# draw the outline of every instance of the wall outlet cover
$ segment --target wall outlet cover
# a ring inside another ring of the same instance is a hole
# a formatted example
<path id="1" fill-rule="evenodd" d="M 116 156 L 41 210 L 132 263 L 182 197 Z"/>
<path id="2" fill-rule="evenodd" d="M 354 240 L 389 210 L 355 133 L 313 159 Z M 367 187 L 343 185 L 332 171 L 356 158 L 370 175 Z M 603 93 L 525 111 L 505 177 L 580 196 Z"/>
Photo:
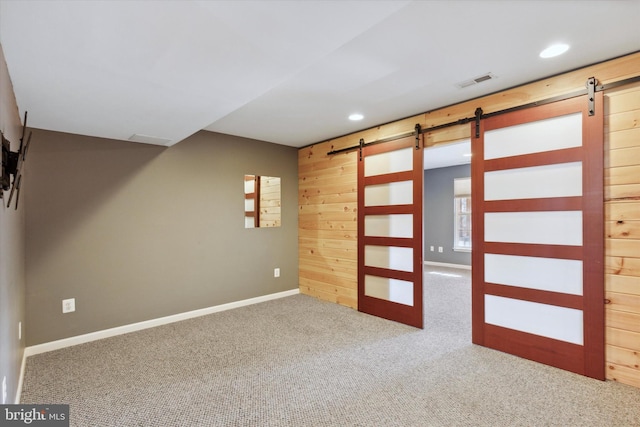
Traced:
<path id="1" fill-rule="evenodd" d="M 75 298 L 72 298 L 68 299 L 62 300 L 62 311 L 63 313 L 67 313 L 74 312 L 75 310 Z"/>
<path id="2" fill-rule="evenodd" d="M 274 268 L 274 277 L 280 277 L 280 268 Z"/>
<path id="3" fill-rule="evenodd" d="M 443 253 L 443 247 L 438 246 L 440 247 L 438 247 L 438 252 L 441 253 Z"/>

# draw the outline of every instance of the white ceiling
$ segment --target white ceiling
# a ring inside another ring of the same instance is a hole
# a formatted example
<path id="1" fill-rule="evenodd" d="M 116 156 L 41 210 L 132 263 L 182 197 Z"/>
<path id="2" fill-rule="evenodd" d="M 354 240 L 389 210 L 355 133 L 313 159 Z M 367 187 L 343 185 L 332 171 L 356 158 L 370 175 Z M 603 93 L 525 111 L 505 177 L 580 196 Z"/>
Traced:
<path id="1" fill-rule="evenodd" d="M 30 127 L 125 140 L 135 134 L 159 138 L 155 141 L 170 146 L 203 129 L 298 147 L 395 120 L 639 50 L 640 46 L 640 1 L 170 1 L 36 1 L 0 0 L 0 36 L 21 114 L 28 109 Z M 537 54 L 552 42 L 568 42 L 572 47 L 564 56 L 543 60 Z M 491 72 L 498 78 L 461 90 L 455 84 Z M 349 122 L 346 117 L 357 110 L 366 116 L 361 122 Z"/>
<path id="2" fill-rule="evenodd" d="M 455 143 L 446 144 L 430 147 L 423 150 L 424 154 L 424 160 L 423 165 L 425 170 L 459 165 L 471 163 L 471 142 L 469 138 Z"/>

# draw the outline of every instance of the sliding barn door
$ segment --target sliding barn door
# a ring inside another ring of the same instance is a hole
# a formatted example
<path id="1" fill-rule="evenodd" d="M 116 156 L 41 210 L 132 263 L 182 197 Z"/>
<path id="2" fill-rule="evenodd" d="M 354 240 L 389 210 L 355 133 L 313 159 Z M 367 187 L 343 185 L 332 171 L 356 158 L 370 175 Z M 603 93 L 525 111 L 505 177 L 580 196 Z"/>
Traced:
<path id="1" fill-rule="evenodd" d="M 472 139 L 473 281 L 473 342 L 485 346 L 598 379 L 604 379 L 603 162 L 603 114 L 602 93 L 597 93 L 595 114 L 589 115 L 587 97 L 575 98 L 481 120 L 479 136 Z"/>
<path id="2" fill-rule="evenodd" d="M 420 135 L 418 141 L 414 136 L 390 142 L 363 147 L 358 167 L 358 309 L 363 312 L 421 328 L 423 324 L 422 284 L 423 278 L 422 251 L 422 217 L 423 155 Z"/>

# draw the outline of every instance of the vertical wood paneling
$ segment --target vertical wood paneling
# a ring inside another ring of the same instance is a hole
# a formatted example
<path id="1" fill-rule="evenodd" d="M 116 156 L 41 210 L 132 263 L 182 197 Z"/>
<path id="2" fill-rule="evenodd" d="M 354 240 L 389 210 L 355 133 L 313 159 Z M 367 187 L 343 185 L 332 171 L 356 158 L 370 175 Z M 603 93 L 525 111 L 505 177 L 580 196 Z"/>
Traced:
<path id="1" fill-rule="evenodd" d="M 640 83 L 609 91 L 605 95 L 605 148 L 605 252 L 607 259 L 607 275 L 605 280 L 606 302 L 606 375 L 609 379 L 640 387 L 640 121 Z"/>
<path id="2" fill-rule="evenodd" d="M 299 151 L 299 224 L 299 271 L 300 291 L 305 294 L 353 308 L 357 307 L 357 160 L 355 152 L 329 156 L 326 153 L 337 147 L 327 142 L 304 148 Z"/>
<path id="3" fill-rule="evenodd" d="M 281 227 L 281 178 L 279 177 L 262 176 L 260 180 L 260 198 L 259 207 L 260 211 L 259 222 L 260 227 Z"/>
<path id="4" fill-rule="evenodd" d="M 584 89 L 588 77 L 596 77 L 601 85 L 640 75 L 640 52 L 620 58 L 533 83 L 358 132 L 300 149 L 299 154 L 299 279 L 301 292 L 325 300 L 357 308 L 357 269 L 347 267 L 357 262 L 357 151 L 327 157 L 327 151 L 357 145 L 360 138 L 368 142 L 413 131 L 415 124 L 420 124 L 423 129 L 472 116 L 478 106 L 488 113 Z M 626 329 L 640 311 L 621 311 L 636 306 L 626 295 L 640 295 L 640 253 L 635 249 L 640 238 L 640 177 L 638 173 L 640 162 L 640 89 L 636 86 L 609 91 L 605 96 L 605 239 L 605 281 L 607 297 L 615 296 L 615 304 L 608 304 L 606 312 L 607 378 L 640 387 L 640 370 L 637 365 L 640 349 L 635 338 L 640 332 Z M 425 134 L 425 146 L 450 143 L 469 136 L 469 125 L 463 125 Z M 622 244 L 619 240 L 636 241 Z"/>

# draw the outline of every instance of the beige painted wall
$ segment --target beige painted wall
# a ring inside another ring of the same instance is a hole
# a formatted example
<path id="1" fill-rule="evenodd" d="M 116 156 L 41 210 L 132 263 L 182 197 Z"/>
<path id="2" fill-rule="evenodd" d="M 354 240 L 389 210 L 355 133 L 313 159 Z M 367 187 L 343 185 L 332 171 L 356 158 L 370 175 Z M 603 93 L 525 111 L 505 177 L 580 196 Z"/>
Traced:
<path id="1" fill-rule="evenodd" d="M 35 130 L 30 157 L 30 180 L 25 192 L 27 233 L 27 317 L 30 327 L 26 344 L 32 345 L 155 318 L 297 288 L 297 152 L 295 148 L 202 131 L 169 148 Z M 277 228 L 244 229 L 244 174 L 276 175 L 282 178 L 282 226 Z M 62 315 L 61 300 L 76 297 L 76 312 Z M 281 268 L 281 278 L 273 278 L 274 267 Z"/>
<path id="2" fill-rule="evenodd" d="M 17 388 L 24 345 L 24 333 L 22 339 L 18 340 L 18 322 L 23 322 L 23 332 L 27 331 L 24 322 L 24 302 L 25 286 L 24 263 L 24 203 L 20 204 L 17 211 L 12 207 L 6 209 L 6 198 L 0 201 L 0 360 L 0 382 L 6 377 L 8 394 L 6 403 L 14 403 Z M 22 131 L 16 100 L 1 45 L 0 46 L 0 129 L 7 139 L 11 140 L 11 148 L 14 152 L 19 149 L 19 142 Z M 24 183 L 28 179 L 25 172 Z"/>

